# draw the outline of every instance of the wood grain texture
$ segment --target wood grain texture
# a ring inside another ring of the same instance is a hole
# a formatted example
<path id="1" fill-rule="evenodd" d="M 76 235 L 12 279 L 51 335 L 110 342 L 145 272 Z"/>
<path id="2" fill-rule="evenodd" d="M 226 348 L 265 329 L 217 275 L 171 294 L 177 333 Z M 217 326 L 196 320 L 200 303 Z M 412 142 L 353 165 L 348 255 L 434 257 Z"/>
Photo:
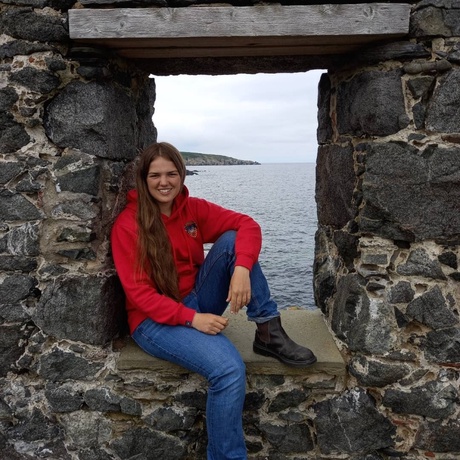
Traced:
<path id="1" fill-rule="evenodd" d="M 297 55 L 344 53 L 354 50 L 358 46 L 393 37 L 402 37 L 408 33 L 410 8 L 408 4 L 369 3 L 364 4 L 305 5 L 301 6 L 261 5 L 250 7 L 237 7 L 207 6 L 180 8 L 75 9 L 69 11 L 69 24 L 70 38 L 78 43 L 93 44 L 113 48 L 125 57 L 147 58 L 164 57 L 248 56 Z"/>

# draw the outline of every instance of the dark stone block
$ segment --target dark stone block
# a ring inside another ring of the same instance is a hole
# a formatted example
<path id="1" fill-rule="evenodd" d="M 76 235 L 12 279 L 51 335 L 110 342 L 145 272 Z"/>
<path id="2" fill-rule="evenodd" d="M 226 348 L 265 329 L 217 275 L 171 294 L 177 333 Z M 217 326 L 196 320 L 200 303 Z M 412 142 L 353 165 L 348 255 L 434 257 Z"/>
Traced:
<path id="1" fill-rule="evenodd" d="M 10 437 L 14 440 L 20 440 L 24 442 L 42 441 L 46 440 L 51 441 L 55 441 L 58 439 L 63 439 L 63 435 L 61 430 L 57 424 L 44 415 L 41 411 L 34 407 L 31 414 L 19 416 L 19 423 L 9 430 Z"/>
<path id="2" fill-rule="evenodd" d="M 420 2 L 417 8 L 411 16 L 410 31 L 411 36 L 420 37 L 426 37 L 435 36 L 448 37 L 460 35 L 460 11 L 456 6 L 456 1 L 446 0 L 433 0 L 429 2 Z"/>
<path id="3" fill-rule="evenodd" d="M 85 392 L 84 397 L 84 401 L 88 406 L 91 410 L 103 412 L 121 412 L 120 404 L 121 398 L 117 395 L 113 393 L 110 389 L 106 388 L 98 388 L 96 389 L 91 389 Z"/>
<path id="4" fill-rule="evenodd" d="M 46 389 L 45 395 L 50 406 L 53 412 L 61 413 L 77 411 L 83 406 L 83 395 L 80 391 L 75 389 L 75 385 L 71 383 L 59 386 L 55 384 L 49 384 Z"/>
<path id="5" fill-rule="evenodd" d="M 40 252 L 39 241 L 39 225 L 37 224 L 28 223 L 12 228 L 6 235 L 6 239 L 7 245 L 6 250 L 9 254 L 17 256 L 21 255 L 26 256 L 38 256 Z"/>
<path id="6" fill-rule="evenodd" d="M 419 98 L 426 99 L 426 97 L 431 91 L 434 86 L 435 82 L 435 78 L 432 76 L 422 76 L 416 77 L 408 80 L 407 85 L 412 94 L 415 98 Z"/>
<path id="7" fill-rule="evenodd" d="M 318 220 L 321 225 L 328 225 L 338 228 L 342 228 L 351 220 L 356 216 L 356 207 L 353 201 L 353 192 L 356 183 L 356 179 L 354 170 L 353 149 L 351 145 L 344 147 L 333 145 L 319 146 L 316 171 L 316 197 L 318 213 Z"/>
<path id="8" fill-rule="evenodd" d="M 266 399 L 266 397 L 263 391 L 248 391 L 246 394 L 245 398 L 244 407 L 244 411 L 258 411 L 263 405 Z"/>
<path id="9" fill-rule="evenodd" d="M 0 193 L 0 214 L 5 221 L 30 220 L 38 220 L 42 218 L 42 214 L 37 208 L 21 195 L 13 193 L 7 190 L 2 190 Z"/>
<path id="10" fill-rule="evenodd" d="M 6 34 L 12 37 L 29 41 L 34 42 L 34 41 L 47 43 L 52 42 L 65 42 L 69 40 L 68 33 L 64 20 L 54 15 L 37 14 L 30 8 L 16 8 L 5 10 L 0 19 L 0 28 Z"/>
<path id="11" fill-rule="evenodd" d="M 58 185 L 61 191 L 69 191 L 73 193 L 85 193 L 94 196 L 98 195 L 100 187 L 100 167 L 97 165 L 93 165 L 79 170 L 66 173 L 58 176 Z"/>
<path id="12" fill-rule="evenodd" d="M 90 242 L 94 240 L 97 236 L 87 227 L 80 226 L 73 228 L 69 227 L 63 228 L 61 233 L 57 236 L 57 242 Z"/>
<path id="13" fill-rule="evenodd" d="M 24 341 L 25 337 L 19 326 L 6 326 L 0 325 L 0 356 L 2 357 L 0 361 L 0 377 L 6 377 L 7 373 L 12 370 L 12 367 L 23 353 L 25 346 Z"/>
<path id="14" fill-rule="evenodd" d="M 0 304 L 16 304 L 35 294 L 34 290 L 37 284 L 36 279 L 22 274 L 16 274 L 5 277 L 0 285 Z"/>
<path id="15" fill-rule="evenodd" d="M 392 446 L 396 428 L 375 408 L 375 403 L 366 392 L 360 389 L 356 389 L 348 392 L 338 397 L 323 401 L 315 404 L 314 409 L 317 415 L 315 422 L 317 433 L 318 446 L 322 454 L 346 454 L 371 453 L 372 451 Z"/>
<path id="16" fill-rule="evenodd" d="M 154 411 L 145 419 L 146 423 L 158 430 L 166 432 L 172 432 L 180 430 L 189 430 L 193 425 L 195 421 L 197 413 L 197 410 L 192 408 L 187 408 L 179 413 L 171 407 L 163 407 Z"/>
<path id="17" fill-rule="evenodd" d="M 107 277 L 87 276 L 89 277 L 71 277 L 61 280 L 56 280 L 45 288 L 34 315 L 34 320 L 45 333 L 60 338 L 65 338 L 91 344 L 104 344 L 114 337 L 120 326 L 119 321 L 123 317 L 124 307 L 123 302 L 124 296 L 117 277 L 113 276 Z"/>
<path id="18" fill-rule="evenodd" d="M 339 254 L 343 260 L 345 265 L 350 269 L 353 267 L 354 260 L 358 255 L 358 243 L 359 239 L 357 236 L 344 231 L 334 231 L 333 236 L 333 240 L 338 250 Z"/>
<path id="19" fill-rule="evenodd" d="M 284 410 L 290 407 L 296 407 L 307 399 L 307 395 L 305 392 L 298 389 L 292 389 L 294 390 L 284 392 L 280 392 L 271 402 L 268 408 L 268 413 L 275 412 L 279 412 Z"/>
<path id="20" fill-rule="evenodd" d="M 328 74 L 322 74 L 318 86 L 318 120 L 317 139 L 319 144 L 323 144 L 331 140 L 333 131 L 332 130 L 332 122 L 329 114 L 330 110 L 331 83 Z"/>
<path id="21" fill-rule="evenodd" d="M 180 394 L 175 397 L 175 400 L 185 405 L 186 406 L 193 407 L 199 410 L 205 411 L 206 409 L 207 394 L 200 391 L 194 391 L 192 392 L 185 392 Z"/>
<path id="22" fill-rule="evenodd" d="M 36 269 L 38 265 L 36 259 L 28 257 L 20 256 L 0 256 L 0 271 L 20 271 L 24 273 L 28 273 Z"/>
<path id="23" fill-rule="evenodd" d="M 457 257 L 455 253 L 451 251 L 448 251 L 438 256 L 438 260 L 443 264 L 448 266 L 456 270 L 458 267 Z"/>
<path id="24" fill-rule="evenodd" d="M 0 114 L 0 125 L 2 129 L 0 131 L 0 151 L 3 153 L 13 153 L 29 143 L 31 139 L 27 133 L 23 125 L 16 122 L 10 114 Z"/>
<path id="25" fill-rule="evenodd" d="M 429 332 L 421 342 L 421 349 L 425 351 L 426 358 L 430 361 L 438 363 L 460 363 L 460 329 L 453 327 L 448 329 L 433 331 Z"/>
<path id="26" fill-rule="evenodd" d="M 45 94 L 49 93 L 60 85 L 60 79 L 53 74 L 47 71 L 37 69 L 30 67 L 23 68 L 24 69 L 11 73 L 9 79 L 13 82 L 17 83 L 35 92 Z"/>
<path id="27" fill-rule="evenodd" d="M 97 257 L 95 252 L 92 249 L 88 248 L 79 248 L 75 249 L 68 249 L 57 251 L 58 254 L 73 260 L 96 260 Z"/>
<path id="28" fill-rule="evenodd" d="M 395 286 L 390 289 L 388 297 L 390 303 L 394 304 L 401 303 L 407 304 L 409 302 L 414 299 L 415 292 L 412 288 L 410 283 L 406 281 L 399 281 Z"/>
<path id="29" fill-rule="evenodd" d="M 2 162 L 0 165 L 0 185 L 3 185 L 7 183 L 12 179 L 16 177 L 22 172 L 23 168 L 21 164 L 16 162 Z"/>
<path id="30" fill-rule="evenodd" d="M 351 274 L 342 278 L 337 285 L 337 293 L 335 298 L 331 324 L 332 330 L 336 333 L 338 338 L 344 341 L 352 351 L 374 354 L 383 354 L 390 351 L 396 339 L 392 335 L 393 328 L 397 326 L 393 307 L 380 300 L 370 299 L 365 288 L 365 279 L 355 274 Z"/>
<path id="31" fill-rule="evenodd" d="M 362 356 L 356 356 L 349 362 L 349 371 L 353 376 L 357 378 L 359 384 L 368 387 L 383 387 L 394 383 L 405 377 L 410 373 L 410 369 L 407 365 L 403 364 L 382 362 L 375 359 Z"/>
<path id="32" fill-rule="evenodd" d="M 434 279 L 445 280 L 446 278 L 438 261 L 431 259 L 424 249 L 417 249 L 410 252 L 409 256 L 406 263 L 401 265 L 397 269 L 397 273 L 401 275 L 410 276 L 419 276 Z"/>
<path id="33" fill-rule="evenodd" d="M 460 70 L 454 68 L 440 79 L 437 87 L 435 90 L 428 107 L 426 122 L 426 126 L 428 130 L 436 132 L 451 133 L 455 133 L 459 131 L 460 119 L 460 114 L 458 110 L 460 103 Z"/>
<path id="34" fill-rule="evenodd" d="M 9 110 L 10 110 L 13 105 L 18 99 L 19 97 L 17 93 L 13 88 L 9 87 L 5 87 L 1 89 L 0 90 L 0 111 L 5 112 Z"/>
<path id="35" fill-rule="evenodd" d="M 416 448 L 433 452 L 460 452 L 460 422 L 457 420 L 449 420 L 443 423 L 439 421 L 434 422 L 430 421 L 424 421 L 416 435 L 414 446 Z"/>
<path id="36" fill-rule="evenodd" d="M 451 171 L 460 171 L 460 149 L 456 148 L 447 149 L 429 145 L 422 153 L 408 144 L 392 142 L 368 145 L 368 152 L 366 160 L 366 169 L 362 186 L 364 202 L 359 218 L 360 230 L 378 235 L 389 239 L 407 241 L 417 241 L 434 238 L 442 242 L 460 236 L 460 215 L 457 204 L 460 200 L 460 177 Z M 430 276 L 442 276 L 432 267 Z"/>
<path id="37" fill-rule="evenodd" d="M 78 81 L 68 84 L 50 103 L 46 109 L 44 119 L 45 130 L 50 139 L 62 148 L 69 147 L 79 149 L 86 153 L 97 156 L 114 160 L 121 159 L 133 159 L 137 152 L 137 130 L 135 122 L 137 118 L 132 101 L 126 92 L 113 85 L 93 82 L 87 84 Z"/>
<path id="38" fill-rule="evenodd" d="M 436 381 L 432 381 L 422 386 L 412 388 L 407 391 L 392 389 L 387 390 L 384 395 L 382 402 L 386 407 L 390 407 L 394 412 L 402 414 L 413 414 L 436 419 L 443 419 L 453 414 L 456 409 L 456 403 L 458 396 L 458 391 L 452 384 L 446 385 Z"/>
<path id="39" fill-rule="evenodd" d="M 53 382 L 64 382 L 70 380 L 92 380 L 95 374 L 100 371 L 103 366 L 102 363 L 91 362 L 73 353 L 64 351 L 55 347 L 49 352 L 42 354 L 39 358 L 39 375 L 44 379 Z"/>
<path id="40" fill-rule="evenodd" d="M 449 309 L 439 286 L 435 286 L 434 288 L 412 301 L 407 308 L 406 314 L 421 323 L 435 330 L 453 326 L 459 323 L 458 317 Z"/>
<path id="41" fill-rule="evenodd" d="M 309 427 L 305 424 L 289 424 L 284 426 L 267 423 L 261 423 L 259 427 L 268 441 L 275 450 L 281 453 L 304 453 L 313 450 L 314 446 Z"/>
<path id="42" fill-rule="evenodd" d="M 123 460 L 133 459 L 152 460 L 178 460 L 185 457 L 186 448 L 177 437 L 169 436 L 159 432 L 144 428 L 130 428 L 123 435 L 113 441 L 111 446 L 119 457 Z"/>
<path id="43" fill-rule="evenodd" d="M 354 77 L 350 81 L 342 82 L 339 86 L 337 92 L 337 125 L 339 133 L 357 136 L 367 135 L 386 136 L 393 134 L 408 125 L 409 120 L 400 121 L 406 116 L 401 78 L 402 74 L 400 70 L 393 70 L 388 72 L 376 71 L 364 72 Z"/>

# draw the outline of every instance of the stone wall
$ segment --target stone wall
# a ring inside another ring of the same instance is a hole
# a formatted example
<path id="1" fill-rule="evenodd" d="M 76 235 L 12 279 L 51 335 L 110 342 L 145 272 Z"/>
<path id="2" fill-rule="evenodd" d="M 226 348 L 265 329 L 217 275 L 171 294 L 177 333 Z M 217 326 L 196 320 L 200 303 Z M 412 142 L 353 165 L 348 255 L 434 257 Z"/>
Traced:
<path id="1" fill-rule="evenodd" d="M 460 151 L 460 4 L 447 0 L 424 0 L 413 6 L 409 40 L 382 45 L 342 59 L 316 57 L 304 65 L 330 69 L 320 81 L 317 181 L 319 227 L 316 238 L 315 297 L 347 361 L 350 373 L 346 379 L 328 375 L 286 376 L 248 375 L 245 427 L 251 459 L 383 459 L 460 458 L 459 389 L 460 343 L 459 315 Z M 203 427 L 205 384 L 197 375 L 123 371 L 116 366 L 123 332 L 123 297 L 111 262 L 108 235 L 130 179 L 129 163 L 140 149 L 157 137 L 151 121 L 155 97 L 154 83 L 144 71 L 102 49 L 75 47 L 68 39 L 66 10 L 83 5 L 56 0 L 5 0 L 0 5 L 0 216 L 0 457 L 7 459 L 124 460 L 202 458 L 206 441 Z M 284 71 L 282 61 L 273 60 L 271 70 Z"/>

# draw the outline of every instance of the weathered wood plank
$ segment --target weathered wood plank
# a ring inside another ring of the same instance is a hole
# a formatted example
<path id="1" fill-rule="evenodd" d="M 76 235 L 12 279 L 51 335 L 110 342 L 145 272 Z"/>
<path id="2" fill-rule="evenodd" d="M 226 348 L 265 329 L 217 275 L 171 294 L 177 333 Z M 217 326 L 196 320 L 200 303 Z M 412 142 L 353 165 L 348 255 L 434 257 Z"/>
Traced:
<path id="1" fill-rule="evenodd" d="M 156 8 L 80 9 L 69 10 L 69 21 L 70 37 L 75 40 L 84 39 L 157 38 L 196 37 L 246 37 L 269 36 L 274 37 L 299 36 L 304 37 L 327 36 L 370 36 L 374 35 L 399 36 L 408 34 L 410 5 L 406 4 L 368 3 L 369 4 L 337 4 L 294 6 L 268 5 L 259 5 L 251 7 L 199 7 L 177 8 Z"/>
<path id="2" fill-rule="evenodd" d="M 118 54 L 123 57 L 135 59 L 177 58 L 214 57 L 231 57 L 254 56 L 292 56 L 303 55 L 301 56 L 317 55 L 342 54 L 354 50 L 350 46 L 330 45 L 318 45 L 314 46 L 292 46 L 288 47 L 282 46 L 259 47 L 253 48 L 241 47 L 195 48 L 191 47 L 183 48 L 157 48 L 153 49 L 149 48 L 124 48 L 118 50 Z"/>

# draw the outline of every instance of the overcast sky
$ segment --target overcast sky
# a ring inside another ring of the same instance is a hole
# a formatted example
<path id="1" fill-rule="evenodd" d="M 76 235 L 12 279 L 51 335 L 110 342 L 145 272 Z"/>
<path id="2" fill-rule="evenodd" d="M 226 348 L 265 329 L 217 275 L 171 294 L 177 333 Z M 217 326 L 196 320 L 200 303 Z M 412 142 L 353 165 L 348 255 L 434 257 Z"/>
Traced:
<path id="1" fill-rule="evenodd" d="M 304 73 L 213 76 L 180 76 L 154 77 L 156 82 L 156 100 L 153 121 L 158 131 L 158 140 L 171 142 L 181 151 L 197 152 L 224 155 L 240 159 L 257 161 L 261 163 L 296 162 L 315 162 L 317 149 L 316 137 L 317 121 L 317 95 L 319 78 L 323 71 L 315 70 Z"/>

